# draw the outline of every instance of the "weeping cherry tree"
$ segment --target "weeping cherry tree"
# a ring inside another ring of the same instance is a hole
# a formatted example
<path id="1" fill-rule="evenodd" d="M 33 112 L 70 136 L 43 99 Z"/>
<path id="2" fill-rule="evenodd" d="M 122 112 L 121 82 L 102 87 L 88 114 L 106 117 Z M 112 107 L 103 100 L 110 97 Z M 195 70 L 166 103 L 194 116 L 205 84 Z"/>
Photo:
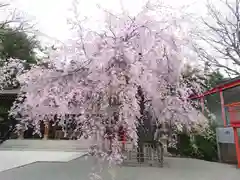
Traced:
<path id="1" fill-rule="evenodd" d="M 112 138 L 110 152 L 104 157 L 113 162 L 121 162 L 122 160 L 120 144 L 117 137 L 117 133 L 120 126 L 125 126 L 127 137 L 136 145 L 138 140 L 137 128 L 141 122 L 139 121 L 140 113 L 140 109 L 137 95 L 139 87 L 141 87 L 142 94 L 151 108 L 151 112 L 155 117 L 151 119 L 157 123 L 172 123 L 180 130 L 184 128 L 188 131 L 196 131 L 200 132 L 204 130 L 207 125 L 205 118 L 199 118 L 199 113 L 190 103 L 188 97 L 193 93 L 188 84 L 183 81 L 182 71 L 185 58 L 182 52 L 184 38 L 184 34 L 175 19 L 155 18 L 152 14 L 157 10 L 150 6 L 134 17 L 130 17 L 124 13 L 121 15 L 115 15 L 111 13 L 106 13 L 106 30 L 102 33 L 97 32 L 85 29 L 79 21 L 73 21 L 74 27 L 79 36 L 78 38 L 71 39 L 63 46 L 59 48 L 50 55 L 47 61 L 47 66 L 37 65 L 31 68 L 32 69 L 18 78 L 21 83 L 21 93 L 11 110 L 11 115 L 21 114 L 21 122 L 19 126 L 20 129 L 27 127 L 29 123 L 34 125 L 38 134 L 40 131 L 40 121 L 44 119 L 46 123 L 51 120 L 63 126 L 64 126 L 64 114 L 76 114 L 75 119 L 78 125 L 74 132 L 82 131 L 84 137 L 92 138 L 93 142 L 91 150 L 92 154 L 100 156 L 106 154 L 106 150 L 102 143 L 106 137 L 106 129 L 110 129 Z"/>

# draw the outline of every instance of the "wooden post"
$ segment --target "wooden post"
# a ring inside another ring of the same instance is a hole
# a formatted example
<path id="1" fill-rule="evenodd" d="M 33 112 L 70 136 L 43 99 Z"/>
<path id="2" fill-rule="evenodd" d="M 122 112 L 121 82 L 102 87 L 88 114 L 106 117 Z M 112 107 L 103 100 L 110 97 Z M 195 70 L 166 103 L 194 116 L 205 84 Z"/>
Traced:
<path id="1" fill-rule="evenodd" d="M 221 91 L 219 92 L 220 96 L 221 106 L 222 118 L 224 126 L 225 128 L 227 125 L 225 111 L 224 102 L 223 91 Z"/>
<path id="2" fill-rule="evenodd" d="M 125 149 L 126 139 L 125 129 L 124 128 L 123 133 L 122 135 L 120 131 L 120 138 L 119 138 L 122 144 L 122 151 L 126 150 Z"/>
<path id="3" fill-rule="evenodd" d="M 218 159 L 221 164 L 222 160 L 220 149 L 220 146 L 218 142 L 219 142 L 219 138 L 216 132 L 217 147 Z"/>
<path id="4" fill-rule="evenodd" d="M 234 133 L 234 137 L 236 150 L 237 160 L 238 163 L 237 167 L 240 168 L 240 154 L 239 141 L 238 136 L 237 127 L 233 127 Z"/>
<path id="5" fill-rule="evenodd" d="M 22 130 L 20 130 L 19 134 L 18 139 L 24 139 L 24 131 Z"/>
<path id="6" fill-rule="evenodd" d="M 164 132 L 162 136 L 161 135 L 161 140 L 163 149 L 163 153 L 164 155 L 168 155 L 167 144 L 168 138 L 166 134 L 164 133 L 168 132 L 169 128 L 167 129 L 166 123 L 162 123 L 162 131 Z"/>
<path id="7" fill-rule="evenodd" d="M 45 140 L 48 139 L 49 129 L 49 123 L 46 122 L 44 123 L 45 127 L 44 134 L 44 138 Z"/>

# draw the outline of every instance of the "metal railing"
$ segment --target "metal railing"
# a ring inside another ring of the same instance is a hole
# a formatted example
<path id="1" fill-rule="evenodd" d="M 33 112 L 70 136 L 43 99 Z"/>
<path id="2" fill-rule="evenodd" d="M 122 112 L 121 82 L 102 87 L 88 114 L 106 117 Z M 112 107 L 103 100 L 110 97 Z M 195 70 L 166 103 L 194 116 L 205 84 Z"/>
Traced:
<path id="1" fill-rule="evenodd" d="M 125 157 L 123 165 L 130 166 L 147 166 L 162 167 L 163 165 L 163 147 L 161 144 L 147 143 L 143 143 L 141 147 L 137 147 L 127 148 L 124 149 L 123 153 Z"/>

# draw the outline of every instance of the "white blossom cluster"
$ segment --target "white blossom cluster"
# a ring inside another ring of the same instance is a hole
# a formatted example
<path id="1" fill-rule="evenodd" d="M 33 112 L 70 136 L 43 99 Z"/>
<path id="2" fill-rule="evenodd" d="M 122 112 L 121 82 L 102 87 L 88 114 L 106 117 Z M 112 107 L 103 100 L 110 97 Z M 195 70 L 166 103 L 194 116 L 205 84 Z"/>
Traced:
<path id="1" fill-rule="evenodd" d="M 25 65 L 24 67 L 25 61 L 23 60 L 10 58 L 6 60 L 0 60 L 1 65 L 0 66 L 0 88 L 1 90 L 7 88 L 17 88 L 19 84 L 17 77 L 25 72 Z"/>

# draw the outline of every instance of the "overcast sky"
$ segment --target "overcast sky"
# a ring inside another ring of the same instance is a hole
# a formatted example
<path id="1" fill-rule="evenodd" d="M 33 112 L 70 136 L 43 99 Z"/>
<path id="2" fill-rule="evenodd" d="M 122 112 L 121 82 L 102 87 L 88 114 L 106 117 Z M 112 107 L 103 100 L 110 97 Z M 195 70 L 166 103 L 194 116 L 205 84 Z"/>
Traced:
<path id="1" fill-rule="evenodd" d="M 25 13 L 27 18 L 34 19 L 38 23 L 36 28 L 41 32 L 51 37 L 56 38 L 62 41 L 66 40 L 70 34 L 69 29 L 66 22 L 67 17 L 69 17 L 69 10 L 72 6 L 71 0 L 11 0 L 14 1 L 14 6 Z M 99 11 L 96 6 L 96 4 L 100 4 L 103 8 L 110 9 L 113 11 L 117 11 L 121 5 L 120 0 L 81 0 L 81 12 L 83 15 L 90 16 L 95 18 L 101 16 Z M 190 5 L 189 11 L 200 14 L 205 14 L 204 8 L 205 0 L 195 1 L 197 0 L 162 0 L 167 4 L 173 7 L 178 8 L 184 6 Z M 139 11 L 140 7 L 147 1 L 145 0 L 122 0 L 122 5 L 123 3 L 124 8 L 131 12 Z"/>

